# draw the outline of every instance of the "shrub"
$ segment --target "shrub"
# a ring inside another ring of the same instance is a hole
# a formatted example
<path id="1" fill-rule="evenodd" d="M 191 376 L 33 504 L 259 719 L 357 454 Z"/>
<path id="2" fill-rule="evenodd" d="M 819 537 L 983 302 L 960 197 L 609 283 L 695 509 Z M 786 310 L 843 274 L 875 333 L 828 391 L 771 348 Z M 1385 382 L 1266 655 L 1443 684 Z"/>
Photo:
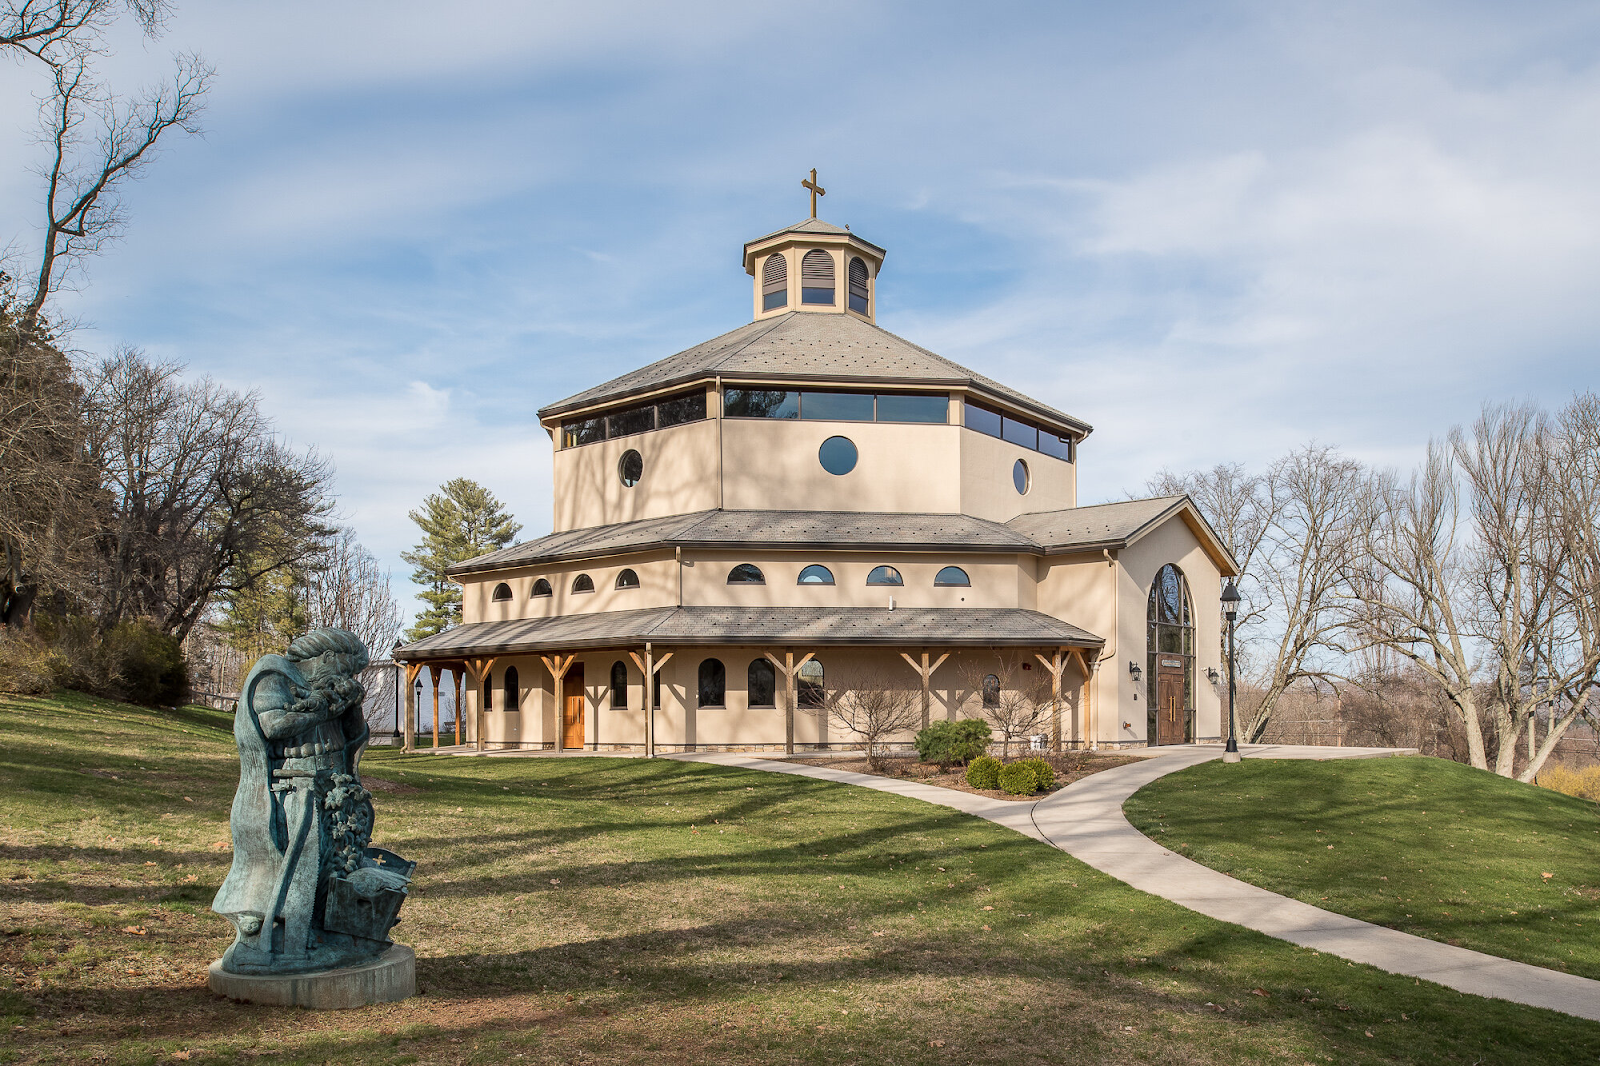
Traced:
<path id="1" fill-rule="evenodd" d="M 1573 770 L 1559 763 L 1547 762 L 1536 775 L 1536 784 L 1569 795 L 1600 802 L 1600 766 L 1589 767 L 1581 770 Z"/>
<path id="2" fill-rule="evenodd" d="M 23 695 L 46 695 L 61 686 L 68 671 L 67 659 L 32 632 L 0 630 L 0 691 Z"/>
<path id="3" fill-rule="evenodd" d="M 979 719 L 965 719 L 958 721 L 934 722 L 916 734 L 914 744 L 921 761 L 938 763 L 943 769 L 954 763 L 966 763 L 985 753 L 991 738 L 991 729 L 987 723 Z"/>
<path id="4" fill-rule="evenodd" d="M 1017 765 L 1024 765 L 1029 767 L 1034 775 L 1038 792 L 1053 787 L 1055 782 L 1055 771 L 1049 762 L 1042 758 L 1030 758 L 1023 760 L 1019 760 Z"/>
<path id="5" fill-rule="evenodd" d="M 983 789 L 993 789 L 998 787 L 998 776 L 1001 769 L 1001 762 L 991 756 L 984 755 L 973 759 L 967 770 L 966 782 L 973 787 Z"/>
<path id="6" fill-rule="evenodd" d="M 128 701 L 146 706 L 176 706 L 187 700 L 189 693 L 189 677 L 180 642 L 175 637 L 162 632 L 149 622 L 139 620 L 121 623 L 112 629 L 106 641 L 115 664 L 124 696 Z"/>
<path id="7" fill-rule="evenodd" d="M 1028 795 L 1038 790 L 1037 779 L 1034 767 L 1027 760 L 1002 765 L 997 774 L 999 788 L 1010 795 Z"/>

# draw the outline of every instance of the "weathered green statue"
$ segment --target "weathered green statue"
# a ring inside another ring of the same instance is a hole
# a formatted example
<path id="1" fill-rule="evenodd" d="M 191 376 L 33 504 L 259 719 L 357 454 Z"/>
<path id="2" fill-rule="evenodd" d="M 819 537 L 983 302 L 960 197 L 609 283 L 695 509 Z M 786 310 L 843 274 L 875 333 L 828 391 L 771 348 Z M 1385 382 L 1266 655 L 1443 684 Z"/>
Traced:
<path id="1" fill-rule="evenodd" d="M 242 768 L 230 818 L 234 851 L 232 867 L 212 906 L 235 926 L 238 935 L 219 964 L 225 972 L 254 975 L 300 974 L 361 964 L 385 951 L 415 864 L 370 844 L 374 817 L 370 794 L 363 788 L 357 768 L 369 734 L 362 713 L 364 690 L 357 676 L 368 662 L 367 649 L 353 633 L 328 627 L 293 640 L 284 655 L 268 654 L 257 661 L 242 684 L 234 731 Z"/>

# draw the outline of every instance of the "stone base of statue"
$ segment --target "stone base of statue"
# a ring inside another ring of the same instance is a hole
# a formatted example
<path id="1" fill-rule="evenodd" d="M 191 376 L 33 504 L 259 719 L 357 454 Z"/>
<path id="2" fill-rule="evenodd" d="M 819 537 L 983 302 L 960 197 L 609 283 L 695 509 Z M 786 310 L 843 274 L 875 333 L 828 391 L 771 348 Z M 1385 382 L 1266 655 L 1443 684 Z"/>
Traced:
<path id="1" fill-rule="evenodd" d="M 213 992 L 238 1001 L 268 1005 L 297 1006 L 315 1009 L 342 1009 L 403 1000 L 416 994 L 415 957 L 411 947 L 396 943 L 370 961 L 353 966 L 300 974 L 254 975 L 232 973 L 223 969 L 221 960 L 214 961 L 209 968 L 208 985 Z"/>

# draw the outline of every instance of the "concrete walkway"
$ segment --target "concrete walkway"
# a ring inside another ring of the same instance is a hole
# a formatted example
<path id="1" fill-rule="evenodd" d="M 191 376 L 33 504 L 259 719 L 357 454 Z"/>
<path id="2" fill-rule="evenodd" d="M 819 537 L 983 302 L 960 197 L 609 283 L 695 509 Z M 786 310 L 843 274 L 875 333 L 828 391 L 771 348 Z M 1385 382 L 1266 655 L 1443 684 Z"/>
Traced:
<path id="1" fill-rule="evenodd" d="M 1219 873 L 1166 849 L 1135 829 L 1123 816 L 1122 803 L 1135 792 L 1157 778 L 1221 756 L 1221 749 L 1211 745 L 1167 748 L 1157 756 L 1094 774 L 1034 803 L 1005 801 L 913 782 L 745 755 L 706 753 L 675 755 L 670 758 L 803 776 L 903 795 L 985 818 L 1060 849 L 1131 886 L 1219 920 L 1242 926 L 1308 948 L 1395 973 L 1427 980 L 1461 992 L 1549 1009 L 1600 1022 L 1600 982 L 1501 958 L 1392 930 L 1301 903 Z M 1245 758 L 1314 759 L 1382 757 L 1403 754 L 1400 750 L 1259 745 L 1243 747 Z"/>

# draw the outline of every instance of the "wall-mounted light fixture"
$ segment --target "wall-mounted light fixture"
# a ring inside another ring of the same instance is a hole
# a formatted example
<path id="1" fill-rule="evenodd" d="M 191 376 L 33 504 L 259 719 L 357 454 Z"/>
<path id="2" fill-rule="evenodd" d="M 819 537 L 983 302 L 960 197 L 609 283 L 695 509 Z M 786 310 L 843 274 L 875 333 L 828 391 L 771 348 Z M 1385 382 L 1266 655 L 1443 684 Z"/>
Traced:
<path id="1" fill-rule="evenodd" d="M 1212 684 L 1218 684 L 1221 678 L 1220 671 L 1215 667 L 1209 667 L 1205 669 L 1207 678 Z"/>
<path id="2" fill-rule="evenodd" d="M 1137 683 L 1142 679 L 1142 668 L 1135 662 L 1129 660 L 1129 672 L 1133 681 Z"/>

